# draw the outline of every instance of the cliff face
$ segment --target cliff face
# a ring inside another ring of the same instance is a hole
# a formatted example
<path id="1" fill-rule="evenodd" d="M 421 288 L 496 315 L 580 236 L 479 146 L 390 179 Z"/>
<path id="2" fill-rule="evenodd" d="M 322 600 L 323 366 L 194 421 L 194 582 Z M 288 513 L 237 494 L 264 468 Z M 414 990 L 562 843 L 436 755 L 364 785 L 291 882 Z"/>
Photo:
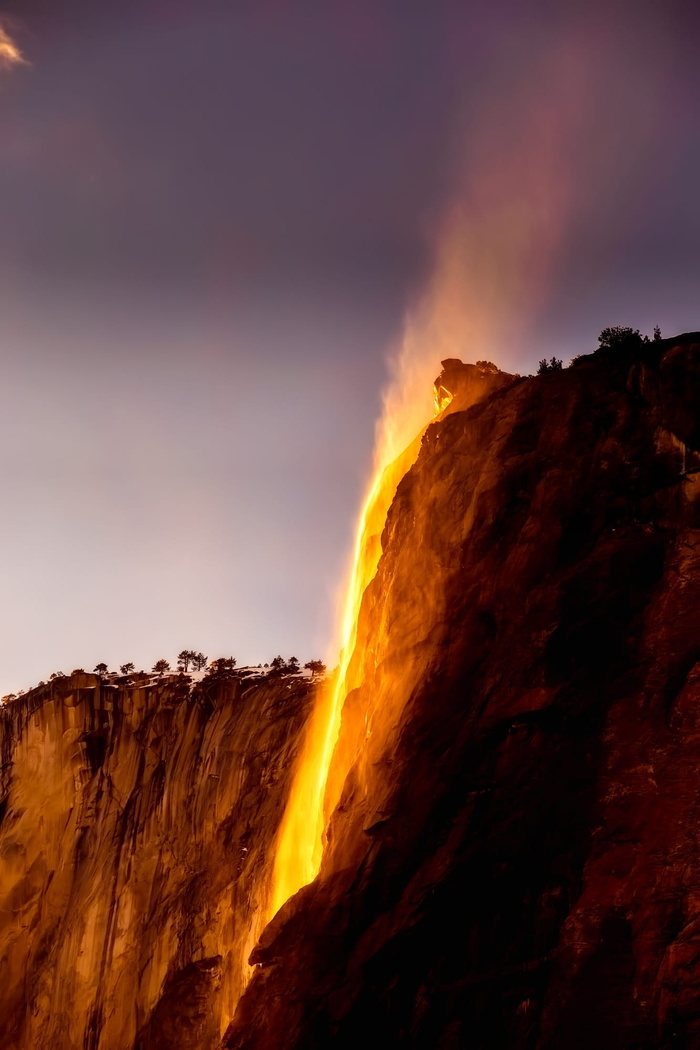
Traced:
<path id="1" fill-rule="evenodd" d="M 266 928 L 252 956 L 257 968 L 223 1044 L 232 1050 L 374 1046 L 429 1048 L 636 1048 L 700 1046 L 700 590 L 700 336 L 643 347 L 636 355 L 597 353 L 566 370 L 510 383 L 461 412 L 458 391 L 445 415 L 427 429 L 417 460 L 399 485 L 385 525 L 377 575 L 364 594 L 336 761 L 348 767 L 317 880 L 294 896 Z"/>
<path id="2" fill-rule="evenodd" d="M 215 1050 L 315 1050 L 361 1046 L 530 1050 L 693 1048 L 700 1042 L 700 335 L 621 352 L 596 354 L 563 371 L 526 380 L 448 360 L 438 380 L 441 416 L 425 430 L 416 460 L 400 481 L 384 524 L 377 573 L 364 592 L 331 778 L 334 806 L 319 876 L 290 899 L 262 932 L 275 839 L 312 698 L 303 682 L 224 680 L 192 695 L 180 681 L 113 687 L 90 675 L 73 675 L 12 704 L 2 712 L 0 859 L 0 1049 L 5 1050 Z M 249 975 L 245 960 L 252 950 L 253 977 L 235 1008 Z"/>
<path id="3" fill-rule="evenodd" d="M 153 685 L 110 686 L 94 675 L 82 674 L 59 680 L 9 705 L 1 714 L 2 750 L 0 848 L 0 1046 L 5 1050 L 164 1050 L 209 1050 L 217 1045 L 247 976 L 246 960 L 261 924 L 267 893 L 267 863 L 286 794 L 298 737 L 311 700 L 308 684 L 293 679 L 225 680 L 201 685 L 191 696 L 189 685 L 175 676 Z"/>

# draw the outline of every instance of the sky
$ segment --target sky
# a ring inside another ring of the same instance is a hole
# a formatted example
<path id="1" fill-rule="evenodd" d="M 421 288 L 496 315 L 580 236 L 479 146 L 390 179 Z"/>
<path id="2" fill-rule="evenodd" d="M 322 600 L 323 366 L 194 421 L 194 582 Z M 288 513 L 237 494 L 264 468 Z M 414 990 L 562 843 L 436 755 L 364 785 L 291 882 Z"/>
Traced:
<path id="1" fill-rule="evenodd" d="M 489 358 L 511 371 L 534 372 L 539 358 L 589 352 L 605 325 L 624 324 L 669 335 L 698 328 L 700 129 L 699 11 L 691 3 L 410 0 L 62 0 L 5 0 L 0 6 L 0 474 L 4 503 L 0 523 L 0 694 L 30 687 L 54 671 L 131 661 L 144 669 L 187 648 L 258 664 L 276 655 L 332 659 L 335 612 L 359 506 L 371 467 L 377 418 L 409 399 L 421 414 L 442 357 Z"/>

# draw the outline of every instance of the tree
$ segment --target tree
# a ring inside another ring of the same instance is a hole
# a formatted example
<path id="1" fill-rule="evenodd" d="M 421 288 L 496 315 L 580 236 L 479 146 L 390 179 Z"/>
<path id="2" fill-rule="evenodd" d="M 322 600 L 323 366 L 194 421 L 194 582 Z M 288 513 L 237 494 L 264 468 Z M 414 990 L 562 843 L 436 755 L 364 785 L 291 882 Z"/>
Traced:
<path id="1" fill-rule="evenodd" d="M 135 667 L 133 662 L 128 662 L 120 666 L 120 671 L 122 675 L 127 675 L 134 671 Z"/>
<path id="2" fill-rule="evenodd" d="M 298 659 L 293 655 L 286 663 L 284 670 L 290 674 L 295 674 L 299 673 L 300 669 L 300 665 Z"/>
<path id="3" fill-rule="evenodd" d="M 210 662 L 208 674 L 214 676 L 224 676 L 229 677 L 234 671 L 236 664 L 235 658 L 231 657 L 227 658 L 218 658 Z"/>
<path id="4" fill-rule="evenodd" d="M 539 375 L 560 370 L 562 369 L 562 360 L 552 357 L 549 362 L 545 359 L 540 360 L 537 374 Z"/>
<path id="5" fill-rule="evenodd" d="M 658 325 L 653 328 L 653 341 L 658 343 L 662 339 L 660 327 Z"/>
<path id="6" fill-rule="evenodd" d="M 191 660 L 194 670 L 200 671 L 206 667 L 209 658 L 201 652 L 191 652 Z"/>
<path id="7" fill-rule="evenodd" d="M 187 673 L 190 665 L 197 654 L 191 650 L 182 650 L 178 655 L 177 659 L 178 661 L 177 665 L 178 669 Z"/>
<path id="8" fill-rule="evenodd" d="M 599 348 L 610 349 L 634 349 L 641 346 L 645 341 L 648 342 L 648 337 L 644 337 L 638 329 L 634 329 L 626 326 L 612 326 L 603 329 L 598 336 Z"/>
<path id="9" fill-rule="evenodd" d="M 161 675 L 165 672 L 170 670 L 170 665 L 168 661 L 164 659 L 158 659 L 152 668 L 152 671 L 157 673 Z"/>
<path id="10" fill-rule="evenodd" d="M 286 665 L 285 661 L 279 654 L 271 661 L 270 665 L 270 669 L 273 674 L 280 675 L 284 672 Z"/>
<path id="11" fill-rule="evenodd" d="M 314 678 L 321 676 L 326 673 L 326 665 L 320 660 L 309 660 L 304 666 L 304 668 L 310 671 L 313 679 Z"/>
<path id="12" fill-rule="evenodd" d="M 49 676 L 49 680 L 55 680 L 61 678 L 66 677 L 64 672 L 58 671 L 53 673 Z"/>
<path id="13" fill-rule="evenodd" d="M 106 674 L 108 671 L 108 665 L 102 661 L 95 666 L 94 671 L 100 675 Z"/>

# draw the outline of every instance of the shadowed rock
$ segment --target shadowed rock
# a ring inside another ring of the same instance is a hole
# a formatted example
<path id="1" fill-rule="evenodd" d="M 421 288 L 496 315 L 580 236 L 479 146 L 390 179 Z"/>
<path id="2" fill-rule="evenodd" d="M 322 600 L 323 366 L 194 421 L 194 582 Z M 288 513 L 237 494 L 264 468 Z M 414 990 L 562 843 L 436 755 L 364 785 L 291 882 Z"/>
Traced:
<path id="1" fill-rule="evenodd" d="M 450 1050 L 454 1048 L 644 1048 L 700 1045 L 698 952 L 700 707 L 700 406 L 698 341 L 691 336 L 648 346 L 638 361 L 591 354 L 571 369 L 509 382 L 461 412 L 454 397 L 447 413 L 427 429 L 415 464 L 400 482 L 384 528 L 378 572 L 364 596 L 353 663 L 355 688 L 346 701 L 338 753 L 352 757 L 317 880 L 299 892 L 268 927 L 254 953 L 258 968 L 223 1044 L 232 1050 L 374 1046 Z M 437 386 L 450 393 L 477 375 L 467 367 L 446 361 Z"/>

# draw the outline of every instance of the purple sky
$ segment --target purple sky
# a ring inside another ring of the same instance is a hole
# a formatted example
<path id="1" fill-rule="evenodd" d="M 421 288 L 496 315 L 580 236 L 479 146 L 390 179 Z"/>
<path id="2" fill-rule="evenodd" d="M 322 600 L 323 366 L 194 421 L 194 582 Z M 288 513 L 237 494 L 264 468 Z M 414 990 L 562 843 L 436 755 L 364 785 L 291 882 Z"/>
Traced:
<path id="1" fill-rule="evenodd" d="M 498 363 L 529 372 L 542 355 L 568 357 L 592 349 L 602 326 L 619 323 L 672 333 L 698 328 L 700 25 L 691 3 L 399 2 L 148 0 L 113 2 L 7 0 L 0 15 L 30 64 L 0 73 L 0 315 L 2 463 L 0 693 L 34 684 L 54 670 L 131 660 L 142 667 L 187 647 L 258 663 L 280 653 L 307 659 L 326 652 L 333 630 L 333 597 L 348 554 L 355 516 L 368 471 L 388 353 L 400 337 L 405 313 L 428 282 L 451 203 L 470 197 L 460 238 L 489 225 L 520 201 L 557 201 L 557 235 L 530 317 L 511 317 Z M 549 146 L 540 168 L 522 159 L 532 126 Z M 495 273 L 505 272 L 508 246 L 494 241 Z M 464 359 L 484 356 L 480 347 L 463 346 Z"/>

